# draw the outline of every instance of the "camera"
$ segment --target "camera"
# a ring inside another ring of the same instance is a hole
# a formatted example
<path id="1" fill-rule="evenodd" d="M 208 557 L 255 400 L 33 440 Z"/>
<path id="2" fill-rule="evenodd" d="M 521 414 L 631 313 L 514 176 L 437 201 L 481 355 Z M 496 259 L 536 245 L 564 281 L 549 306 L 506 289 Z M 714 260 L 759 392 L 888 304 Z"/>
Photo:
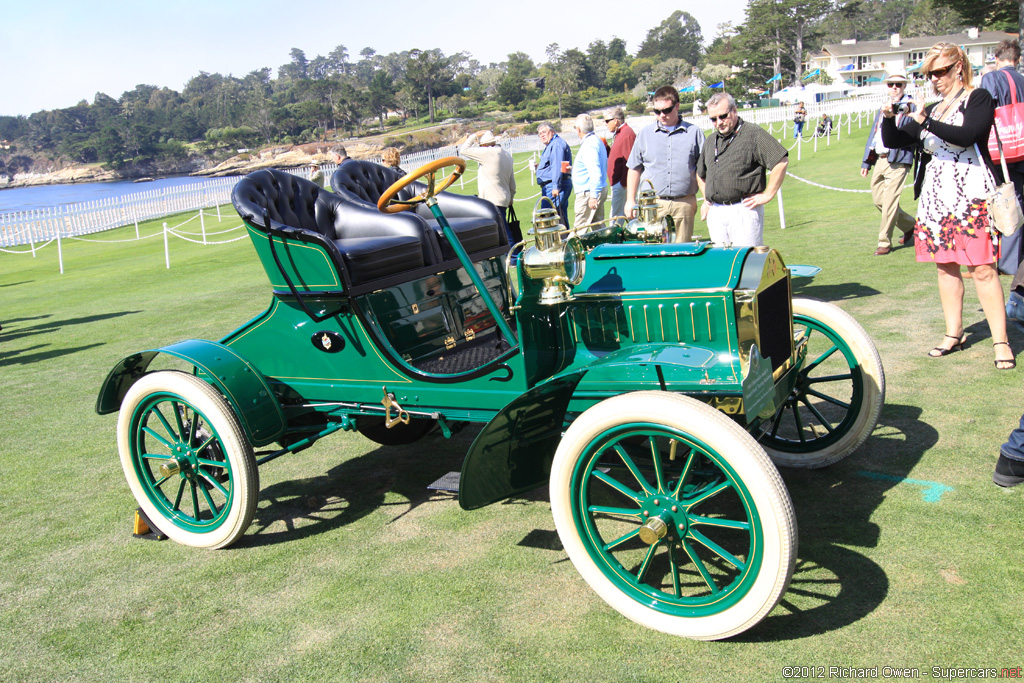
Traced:
<path id="1" fill-rule="evenodd" d="M 909 114 L 913 112 L 915 108 L 913 104 L 904 102 L 906 103 L 900 103 L 894 107 L 894 111 L 898 114 Z"/>

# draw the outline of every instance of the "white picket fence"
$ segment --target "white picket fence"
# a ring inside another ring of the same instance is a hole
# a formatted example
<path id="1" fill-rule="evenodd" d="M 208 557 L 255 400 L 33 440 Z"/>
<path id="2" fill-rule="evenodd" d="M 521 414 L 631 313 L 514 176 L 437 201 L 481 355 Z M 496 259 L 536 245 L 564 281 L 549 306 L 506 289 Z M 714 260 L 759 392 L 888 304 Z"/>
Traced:
<path id="1" fill-rule="evenodd" d="M 210 179 L 190 185 L 139 192 L 105 199 L 34 210 L 0 214 L 0 248 L 46 243 L 55 239 L 75 237 L 108 230 L 174 214 L 227 204 L 237 177 Z M 808 104 L 809 115 L 808 128 L 813 131 L 813 120 L 826 111 L 841 126 L 844 118 L 848 129 L 855 116 L 860 126 L 862 114 L 877 111 L 886 95 L 880 94 Z M 746 110 L 741 113 L 745 120 L 771 127 L 775 124 L 791 121 L 793 110 L 791 106 Z M 429 161 L 458 154 L 457 144 L 402 156 L 402 167 L 411 170 Z M 501 145 L 513 154 L 539 152 L 544 147 L 536 134 L 502 138 Z M 636 130 L 653 122 L 652 116 L 629 117 L 628 122 Z M 559 134 L 571 146 L 577 146 L 580 141 L 574 130 L 569 129 Z M 686 118 L 708 131 L 711 125 L 707 115 Z M 288 171 L 305 178 L 310 178 L 310 168 L 301 168 Z M 328 179 L 336 168 L 332 163 L 321 168 Z M 607 135 L 607 128 L 598 122 L 597 133 Z"/>
<path id="2" fill-rule="evenodd" d="M 66 238 L 86 235 L 138 223 L 142 221 L 229 203 L 231 193 L 237 178 L 211 178 L 189 185 L 145 191 L 91 201 L 27 211 L 12 212 L 0 214 L 0 247 L 46 243 L 58 237 Z"/>

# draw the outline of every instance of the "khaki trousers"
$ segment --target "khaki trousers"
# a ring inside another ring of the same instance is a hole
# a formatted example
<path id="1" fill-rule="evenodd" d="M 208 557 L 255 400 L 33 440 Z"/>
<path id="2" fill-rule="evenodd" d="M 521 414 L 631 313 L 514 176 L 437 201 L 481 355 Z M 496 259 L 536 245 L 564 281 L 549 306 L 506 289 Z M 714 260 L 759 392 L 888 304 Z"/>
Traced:
<path id="1" fill-rule="evenodd" d="M 888 158 L 881 157 L 877 160 L 871 179 L 871 191 L 874 204 L 881 211 L 881 220 L 877 246 L 891 249 L 894 227 L 898 227 L 906 235 L 912 234 L 915 218 L 902 209 L 899 204 L 901 194 L 910 166 L 899 164 L 894 166 L 889 164 Z"/>
<path id="2" fill-rule="evenodd" d="M 693 234 L 694 219 L 697 205 L 695 194 L 673 200 L 658 198 L 658 218 L 660 219 L 668 215 L 673 217 L 675 224 L 675 231 L 674 242 L 687 242 L 691 241 Z"/>
<path id="3" fill-rule="evenodd" d="M 592 210 L 589 206 L 589 200 L 592 196 L 589 191 L 576 194 L 574 207 L 575 211 L 575 215 L 574 228 L 578 228 L 584 225 L 597 222 L 602 221 L 604 217 L 604 205 L 607 199 L 608 191 L 608 187 L 604 186 L 598 196 L 597 208 Z"/>

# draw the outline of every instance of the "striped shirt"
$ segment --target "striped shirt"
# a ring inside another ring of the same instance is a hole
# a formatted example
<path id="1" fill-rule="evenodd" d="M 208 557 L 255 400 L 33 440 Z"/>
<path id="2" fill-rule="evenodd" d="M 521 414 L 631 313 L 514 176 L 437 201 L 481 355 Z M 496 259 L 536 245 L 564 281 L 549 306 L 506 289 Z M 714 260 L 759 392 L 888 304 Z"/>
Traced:
<path id="1" fill-rule="evenodd" d="M 705 198 L 713 203 L 724 204 L 738 203 L 744 197 L 763 192 L 766 187 L 766 171 L 788 157 L 786 149 L 768 133 L 755 124 L 746 125 L 742 118 L 738 118 L 738 127 L 732 135 L 722 137 L 716 130 L 709 134 L 696 164 L 696 173 L 705 183 Z"/>

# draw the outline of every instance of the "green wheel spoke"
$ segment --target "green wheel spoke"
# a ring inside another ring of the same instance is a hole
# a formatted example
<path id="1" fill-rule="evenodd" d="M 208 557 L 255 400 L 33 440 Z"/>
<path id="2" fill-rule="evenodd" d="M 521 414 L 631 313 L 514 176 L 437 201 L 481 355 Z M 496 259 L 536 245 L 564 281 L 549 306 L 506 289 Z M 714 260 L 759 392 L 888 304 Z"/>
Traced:
<path id="1" fill-rule="evenodd" d="M 619 546 L 638 536 L 640 528 L 638 527 L 615 540 L 602 547 L 606 552 L 610 552 Z"/>
<path id="2" fill-rule="evenodd" d="M 814 384 L 827 382 L 850 381 L 854 378 L 852 373 L 846 373 L 848 374 L 822 376 L 808 379 L 807 384 Z"/>
<path id="3" fill-rule="evenodd" d="M 638 585 L 642 583 L 649 568 L 657 549 L 662 542 L 658 541 L 650 545 L 642 563 L 636 574 L 636 581 Z"/>
<path id="4" fill-rule="evenodd" d="M 229 493 L 227 489 L 223 487 L 223 485 L 208 473 L 204 471 L 200 471 L 200 474 L 207 483 L 218 490 L 225 498 L 229 498 Z"/>
<path id="5" fill-rule="evenodd" d="M 180 433 L 175 432 L 174 430 L 163 414 L 158 408 L 154 408 L 151 412 L 151 414 L 155 414 L 158 419 L 163 425 L 166 430 L 168 436 L 172 438 L 175 443 L 180 443 Z M 153 433 L 147 427 L 146 432 Z M 156 436 L 155 433 L 152 435 Z"/>
<path id="6" fill-rule="evenodd" d="M 719 545 L 699 532 L 691 528 L 687 535 L 704 546 L 727 562 L 741 571 L 746 570 L 746 564 L 737 558 Z"/>
<path id="7" fill-rule="evenodd" d="M 177 429 L 176 434 L 183 439 L 186 435 L 186 429 L 183 421 L 182 416 L 186 409 L 183 405 L 176 401 L 171 401 L 172 411 L 174 415 Z"/>
<path id="8" fill-rule="evenodd" d="M 671 572 L 674 594 L 676 598 L 682 598 L 681 582 L 678 563 L 677 563 L 675 555 L 676 555 L 674 545 L 669 545 L 668 550 L 668 559 Z"/>
<path id="9" fill-rule="evenodd" d="M 207 467 L 220 469 L 227 470 L 227 463 L 221 460 L 214 460 L 202 458 L 196 458 L 199 465 Z"/>
<path id="10" fill-rule="evenodd" d="M 850 404 L 825 394 L 812 390 L 808 390 L 807 394 L 818 398 L 848 410 L 851 408 Z"/>
<path id="11" fill-rule="evenodd" d="M 802 374 L 806 376 L 809 373 L 839 350 L 837 345 L 833 344 L 831 348 L 821 354 L 813 361 L 807 365 L 805 367 Z"/>
<path id="12" fill-rule="evenodd" d="M 703 490 L 694 497 L 685 500 L 685 505 L 687 509 L 693 508 L 694 507 L 727 489 L 731 488 L 731 484 L 727 481 L 707 489 Z"/>
<path id="13" fill-rule="evenodd" d="M 160 487 L 164 483 L 170 479 L 170 477 L 175 475 L 171 475 L 159 478 L 153 482 L 153 488 L 156 489 Z"/>
<path id="14" fill-rule="evenodd" d="M 804 434 L 804 429 L 803 422 L 801 418 L 798 404 L 795 401 L 792 406 L 792 410 L 797 434 L 801 443 L 806 443 L 806 438 Z"/>
<path id="15" fill-rule="evenodd" d="M 834 426 L 820 412 L 817 408 L 808 401 L 805 396 L 801 401 L 814 416 L 818 418 L 819 421 L 830 435 L 834 430 Z"/>
<path id="16" fill-rule="evenodd" d="M 218 506 L 214 502 L 209 493 L 207 487 L 196 483 L 196 487 L 200 490 L 209 507 L 211 511 L 211 515 L 216 516 L 219 511 Z"/>
<path id="17" fill-rule="evenodd" d="M 674 498 L 678 499 L 683 486 L 687 483 L 691 475 L 693 465 L 696 459 L 696 451 L 690 446 L 686 461 L 678 482 L 671 494 Z"/>
<path id="18" fill-rule="evenodd" d="M 689 525 L 701 525 L 750 531 L 751 527 L 749 522 L 745 521 L 725 519 L 726 518 L 714 518 L 698 516 L 688 517 Z"/>
<path id="19" fill-rule="evenodd" d="M 641 496 L 637 492 L 630 489 L 608 475 L 595 469 L 591 474 L 591 476 L 603 482 L 609 486 L 635 501 L 639 504 L 641 500 Z"/>
<path id="20" fill-rule="evenodd" d="M 591 514 L 603 514 L 621 516 L 626 516 L 637 519 L 641 516 L 641 511 L 638 509 L 632 509 L 609 506 L 592 505 L 587 508 Z"/>
<path id="21" fill-rule="evenodd" d="M 181 478 L 179 485 L 172 508 L 172 510 L 176 511 L 180 511 L 180 506 L 181 500 L 183 496 L 186 480 Z"/>
<path id="22" fill-rule="evenodd" d="M 666 487 L 664 479 L 663 469 L 660 452 L 658 446 L 656 437 L 652 434 L 648 439 L 655 476 L 655 482 L 658 494 L 664 493 Z"/>
<path id="23" fill-rule="evenodd" d="M 149 453 L 144 453 L 141 457 L 145 460 L 157 460 L 166 461 L 171 459 L 170 455 L 159 454 Z"/>
<path id="24" fill-rule="evenodd" d="M 721 591 L 714 579 L 710 574 L 694 548 L 683 539 L 681 543 L 684 550 L 710 590 L 713 595 L 718 595 Z"/>
<path id="25" fill-rule="evenodd" d="M 145 426 L 141 430 L 158 441 L 171 451 L 175 449 L 175 444 L 161 436 L 149 427 Z M 158 411 L 156 415 L 159 415 Z M 165 426 L 166 422 L 164 422 Z"/>
<path id="26" fill-rule="evenodd" d="M 193 516 L 196 521 L 200 519 L 199 503 L 196 489 L 197 487 L 194 482 L 190 482 L 191 496 L 193 508 L 194 515 Z"/>
<path id="27" fill-rule="evenodd" d="M 646 494 L 651 495 L 654 493 L 651 489 L 648 483 L 632 459 L 621 445 L 617 444 L 613 448 L 620 458 L 627 467 Z"/>

